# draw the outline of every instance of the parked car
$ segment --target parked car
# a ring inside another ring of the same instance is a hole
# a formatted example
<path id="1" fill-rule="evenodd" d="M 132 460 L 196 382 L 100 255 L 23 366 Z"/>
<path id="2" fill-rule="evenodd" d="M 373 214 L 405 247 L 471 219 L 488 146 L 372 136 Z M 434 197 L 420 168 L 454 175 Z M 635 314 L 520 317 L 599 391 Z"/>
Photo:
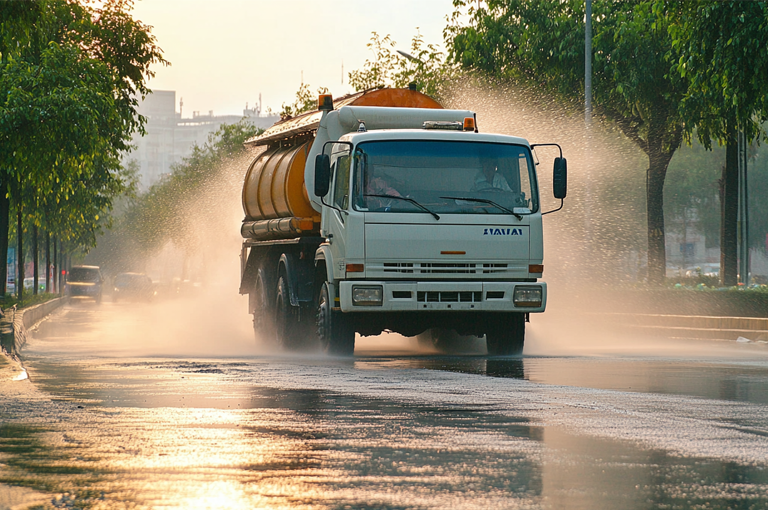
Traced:
<path id="1" fill-rule="evenodd" d="M 135 300 L 150 301 L 155 295 L 155 290 L 151 278 L 144 273 L 120 273 L 114 280 L 113 297 L 114 302 L 121 300 Z"/>
<path id="2" fill-rule="evenodd" d="M 93 299 L 97 304 L 101 302 L 103 280 L 99 266 L 73 266 L 66 276 L 66 282 L 65 293 L 72 298 L 83 299 Z"/>

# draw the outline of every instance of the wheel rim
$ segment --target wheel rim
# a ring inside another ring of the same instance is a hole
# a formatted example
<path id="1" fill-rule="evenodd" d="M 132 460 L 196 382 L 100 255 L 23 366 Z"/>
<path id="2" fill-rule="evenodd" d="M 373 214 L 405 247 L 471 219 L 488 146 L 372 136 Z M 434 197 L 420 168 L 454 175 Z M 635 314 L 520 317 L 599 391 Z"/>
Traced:
<path id="1" fill-rule="evenodd" d="M 325 284 L 321 291 L 318 305 L 317 324 L 317 335 L 319 339 L 321 348 L 324 352 L 328 352 L 330 345 L 330 313 L 328 293 Z"/>
<path id="2" fill-rule="evenodd" d="M 285 337 L 286 331 L 286 323 L 287 317 L 286 317 L 284 297 L 281 287 L 276 296 L 275 311 L 275 332 L 277 344 L 286 347 Z"/>
<path id="3" fill-rule="evenodd" d="M 262 278 L 259 276 L 256 282 L 256 288 L 254 293 L 256 297 L 256 304 L 254 308 L 254 327 L 257 331 L 261 331 L 264 327 L 267 318 L 265 314 L 267 310 L 265 286 Z"/>

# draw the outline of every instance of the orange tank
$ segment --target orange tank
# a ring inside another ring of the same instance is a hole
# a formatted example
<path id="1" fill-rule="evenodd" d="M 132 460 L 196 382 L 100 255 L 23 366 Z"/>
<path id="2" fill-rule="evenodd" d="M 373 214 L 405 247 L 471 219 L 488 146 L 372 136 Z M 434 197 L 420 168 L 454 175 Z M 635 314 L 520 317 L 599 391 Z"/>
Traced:
<path id="1" fill-rule="evenodd" d="M 243 190 L 243 204 L 247 220 L 259 220 L 289 217 L 309 218 L 320 215 L 311 207 L 304 183 L 304 169 L 308 152 L 312 142 L 308 141 L 298 145 L 283 147 L 278 146 L 268 149 L 253 161 L 246 174 Z"/>
<path id="2" fill-rule="evenodd" d="M 305 163 L 322 115 L 321 111 L 312 111 L 293 118 L 280 121 L 259 136 L 245 143 L 249 146 L 267 146 L 266 150 L 254 159 L 247 171 L 242 192 L 242 199 L 245 216 L 242 232 L 245 237 L 261 238 L 268 235 L 263 233 L 269 230 L 269 237 L 280 236 L 280 232 L 265 227 L 259 223 L 280 218 L 294 218 L 305 226 L 310 218 L 315 226 L 311 231 L 300 229 L 299 234 L 312 234 L 319 230 L 320 214 L 311 206 L 304 180 Z M 345 106 L 365 106 L 431 108 L 442 109 L 441 105 L 430 97 L 414 90 L 385 88 L 357 93 L 334 100 L 334 108 Z M 286 236 L 298 233 L 292 230 Z"/>

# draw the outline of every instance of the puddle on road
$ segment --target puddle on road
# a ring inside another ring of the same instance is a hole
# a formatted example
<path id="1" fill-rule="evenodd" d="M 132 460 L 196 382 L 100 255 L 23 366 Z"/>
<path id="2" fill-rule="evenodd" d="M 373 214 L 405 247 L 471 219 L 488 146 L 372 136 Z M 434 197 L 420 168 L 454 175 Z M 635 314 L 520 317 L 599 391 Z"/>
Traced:
<path id="1" fill-rule="evenodd" d="M 323 390 L 294 390 L 255 386 L 252 375 L 260 369 L 248 363 L 160 361 L 57 365 L 35 362 L 30 370 L 38 385 L 59 400 L 38 406 L 25 416 L 4 416 L 0 434 L 0 483 L 46 491 L 52 495 L 44 508 L 286 508 L 471 508 L 588 508 L 592 510 L 623 508 L 760 508 L 768 505 L 768 469 L 713 460 L 670 456 L 663 451 L 638 448 L 626 442 L 580 436 L 497 411 L 491 405 L 422 405 L 340 394 Z M 501 360 L 508 365 L 502 370 L 478 358 L 464 364 L 434 359 L 463 372 L 517 374 L 526 368 L 525 359 Z"/>

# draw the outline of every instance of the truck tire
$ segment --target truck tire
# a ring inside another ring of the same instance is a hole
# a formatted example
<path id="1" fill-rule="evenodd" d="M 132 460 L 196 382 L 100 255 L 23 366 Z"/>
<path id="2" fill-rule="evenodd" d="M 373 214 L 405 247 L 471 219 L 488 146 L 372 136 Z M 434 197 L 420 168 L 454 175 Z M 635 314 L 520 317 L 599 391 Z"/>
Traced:
<path id="1" fill-rule="evenodd" d="M 355 336 L 355 332 L 348 319 L 340 312 L 332 310 L 333 307 L 331 302 L 329 289 L 327 283 L 323 283 L 318 299 L 317 314 L 317 336 L 322 350 L 327 354 L 339 356 L 352 356 L 354 352 Z"/>
<path id="2" fill-rule="evenodd" d="M 296 350 L 300 348 L 304 345 L 306 339 L 302 338 L 300 324 L 298 320 L 298 310 L 291 305 L 289 292 L 286 280 L 284 276 L 280 276 L 276 288 L 276 295 L 274 311 L 274 323 L 275 337 L 278 345 L 286 350 Z"/>
<path id="3" fill-rule="evenodd" d="M 490 327 L 486 334 L 486 341 L 488 354 L 494 356 L 499 356 L 520 355 L 523 351 L 525 335 L 525 315 L 522 313 L 508 313 L 490 322 Z"/>
<path id="4" fill-rule="evenodd" d="M 254 333 L 257 341 L 263 341 L 272 342 L 275 336 L 271 310 L 268 294 L 268 285 L 263 270 L 259 270 L 253 290 L 253 298 L 254 302 L 253 311 L 253 323 Z"/>

